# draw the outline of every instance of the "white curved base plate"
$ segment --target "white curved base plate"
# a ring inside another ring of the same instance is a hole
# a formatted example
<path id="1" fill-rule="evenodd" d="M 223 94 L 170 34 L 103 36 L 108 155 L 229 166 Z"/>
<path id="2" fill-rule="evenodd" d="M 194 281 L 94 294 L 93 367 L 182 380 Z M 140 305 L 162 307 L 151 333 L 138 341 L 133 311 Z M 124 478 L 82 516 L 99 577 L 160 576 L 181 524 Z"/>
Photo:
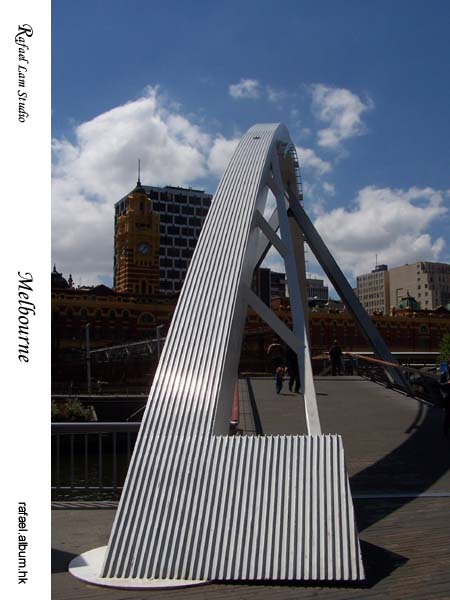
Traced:
<path id="1" fill-rule="evenodd" d="M 135 589 L 164 589 L 208 584 L 210 582 L 206 580 L 159 579 L 125 578 L 105 578 L 98 575 L 102 566 L 107 546 L 103 546 L 86 552 L 81 554 L 72 560 L 69 565 L 69 572 L 75 577 L 88 583 L 97 585 L 122 589 L 134 588 Z"/>

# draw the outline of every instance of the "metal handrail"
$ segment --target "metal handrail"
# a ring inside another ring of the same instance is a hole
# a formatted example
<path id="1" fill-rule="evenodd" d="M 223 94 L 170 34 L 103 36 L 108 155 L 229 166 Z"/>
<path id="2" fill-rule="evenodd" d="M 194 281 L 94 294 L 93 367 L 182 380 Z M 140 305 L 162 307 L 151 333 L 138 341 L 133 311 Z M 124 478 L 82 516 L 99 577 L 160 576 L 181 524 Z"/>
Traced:
<path id="1" fill-rule="evenodd" d="M 99 433 L 138 432 L 141 424 L 140 422 L 53 422 L 51 425 L 51 434 L 80 434 Z"/>
<path id="2" fill-rule="evenodd" d="M 348 352 L 343 352 L 344 355 L 360 359 L 372 363 L 377 364 L 381 366 L 389 366 L 397 369 L 401 371 L 406 372 L 418 374 L 422 376 L 428 377 L 434 380 L 438 381 L 439 378 L 437 374 L 432 373 L 424 371 L 411 367 L 399 364 L 400 363 L 394 363 L 356 353 Z"/>
<path id="3" fill-rule="evenodd" d="M 134 443 L 132 436 L 138 433 L 141 423 L 137 422 L 53 422 L 51 426 L 52 437 L 55 441 L 52 451 L 52 464 L 53 468 L 52 483 L 52 491 L 57 494 L 87 494 L 92 500 L 92 495 L 101 492 L 117 492 L 122 489 L 125 476 L 124 466 L 129 464 Z M 118 466 L 122 462 L 122 469 Z"/>

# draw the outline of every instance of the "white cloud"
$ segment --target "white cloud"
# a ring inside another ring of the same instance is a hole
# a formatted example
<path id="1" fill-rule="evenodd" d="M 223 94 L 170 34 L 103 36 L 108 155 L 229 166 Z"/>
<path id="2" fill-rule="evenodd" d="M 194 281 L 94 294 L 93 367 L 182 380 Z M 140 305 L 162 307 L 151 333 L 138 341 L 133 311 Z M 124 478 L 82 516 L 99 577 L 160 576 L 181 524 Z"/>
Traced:
<path id="1" fill-rule="evenodd" d="M 443 217 L 449 211 L 444 205 L 444 198 L 450 193 L 437 191 L 431 188 L 400 190 L 378 187 L 364 187 L 358 194 L 353 209 L 337 208 L 326 214 L 320 215 L 315 221 L 316 226 L 343 271 L 354 276 L 368 272 L 374 267 L 376 253 L 379 261 L 385 263 L 392 267 L 421 260 L 438 261 L 445 248 L 445 240 L 441 237 L 433 238 L 428 230 L 433 221 Z"/>
<path id="2" fill-rule="evenodd" d="M 221 176 L 225 170 L 239 141 L 240 138 L 227 139 L 220 135 L 214 140 L 207 161 L 207 165 L 212 174 L 217 176 Z"/>
<path id="3" fill-rule="evenodd" d="M 218 169 L 220 148 L 229 150 L 226 139 L 220 138 L 212 144 L 212 138 L 161 98 L 155 88 L 148 88 L 143 97 L 108 111 L 74 128 L 74 140 L 60 139 L 53 140 L 52 219 L 52 237 L 53 259 L 59 269 L 72 274 L 76 282 L 94 283 L 111 277 L 113 260 L 113 233 L 114 203 L 134 187 L 137 159 L 141 158 L 141 180 L 156 185 L 188 185 Z M 210 154 L 211 144 L 215 154 Z"/>
<path id="4" fill-rule="evenodd" d="M 331 196 L 334 196 L 335 194 L 335 188 L 334 184 L 328 182 L 324 182 L 322 185 L 323 191 L 327 194 Z"/>
<path id="5" fill-rule="evenodd" d="M 259 97 L 260 93 L 260 84 L 258 80 L 252 79 L 247 79 L 241 78 L 238 84 L 231 84 L 229 87 L 229 92 L 230 96 L 236 99 L 255 99 Z"/>
<path id="6" fill-rule="evenodd" d="M 267 97 L 268 101 L 273 103 L 275 104 L 279 103 L 286 98 L 287 94 L 283 91 L 282 90 L 278 90 L 267 84 L 266 89 Z"/>
<path id="7" fill-rule="evenodd" d="M 312 95 L 312 109 L 317 118 L 329 126 L 318 131 L 318 144 L 324 148 L 338 149 L 344 140 L 364 134 L 366 130 L 361 114 L 373 108 L 374 102 L 368 97 L 365 102 L 358 96 L 347 89 L 329 87 L 322 84 L 311 85 Z"/>
<path id="8" fill-rule="evenodd" d="M 331 171 L 333 166 L 328 162 L 320 158 L 313 150 L 309 148 L 305 148 L 297 146 L 296 148 L 301 170 L 302 169 L 310 169 L 314 171 L 315 175 L 321 176 Z"/>

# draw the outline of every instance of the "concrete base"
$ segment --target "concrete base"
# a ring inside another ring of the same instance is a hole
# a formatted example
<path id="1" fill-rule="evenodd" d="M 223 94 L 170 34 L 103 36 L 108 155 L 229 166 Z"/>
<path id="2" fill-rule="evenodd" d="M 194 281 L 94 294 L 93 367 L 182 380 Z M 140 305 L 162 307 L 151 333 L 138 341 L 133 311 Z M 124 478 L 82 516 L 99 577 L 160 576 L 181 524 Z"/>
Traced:
<path id="1" fill-rule="evenodd" d="M 86 552 L 78 556 L 71 561 L 69 565 L 69 572 L 75 577 L 88 583 L 96 585 L 121 589 L 165 589 L 178 588 L 192 586 L 204 585 L 211 582 L 204 580 L 160 579 L 126 578 L 108 578 L 100 577 L 99 575 L 103 562 L 107 546 L 103 546 Z"/>

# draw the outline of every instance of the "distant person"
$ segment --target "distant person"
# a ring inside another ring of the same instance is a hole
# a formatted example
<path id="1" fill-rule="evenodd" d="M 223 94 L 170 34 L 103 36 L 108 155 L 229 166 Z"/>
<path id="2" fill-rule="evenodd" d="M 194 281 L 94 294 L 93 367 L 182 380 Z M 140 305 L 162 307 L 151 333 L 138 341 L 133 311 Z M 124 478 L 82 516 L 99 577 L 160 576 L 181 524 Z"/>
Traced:
<path id="1" fill-rule="evenodd" d="M 329 351 L 329 355 L 331 363 L 332 369 L 332 375 L 335 376 L 338 374 L 341 375 L 342 373 L 342 350 L 338 344 L 337 340 L 334 340 L 333 345 Z"/>
<path id="2" fill-rule="evenodd" d="M 279 366 L 284 366 L 284 359 L 282 350 L 280 344 L 275 343 L 270 345 L 267 351 L 268 356 L 270 361 L 270 370 L 273 374 Z"/>
<path id="3" fill-rule="evenodd" d="M 285 371 L 284 367 L 279 366 L 276 370 L 275 374 L 276 392 L 278 394 L 280 393 L 283 387 L 283 382 Z"/>
<path id="4" fill-rule="evenodd" d="M 288 348 L 287 353 L 286 361 L 289 378 L 288 386 L 290 391 L 294 389 L 296 393 L 300 393 L 300 380 L 298 360 L 297 354 L 290 348 Z"/>
<path id="5" fill-rule="evenodd" d="M 443 426 L 443 432 L 445 437 L 449 437 L 450 423 L 450 359 L 447 362 L 447 368 L 442 373 L 440 379 L 440 384 L 441 394 L 443 402 L 444 415 Z"/>

